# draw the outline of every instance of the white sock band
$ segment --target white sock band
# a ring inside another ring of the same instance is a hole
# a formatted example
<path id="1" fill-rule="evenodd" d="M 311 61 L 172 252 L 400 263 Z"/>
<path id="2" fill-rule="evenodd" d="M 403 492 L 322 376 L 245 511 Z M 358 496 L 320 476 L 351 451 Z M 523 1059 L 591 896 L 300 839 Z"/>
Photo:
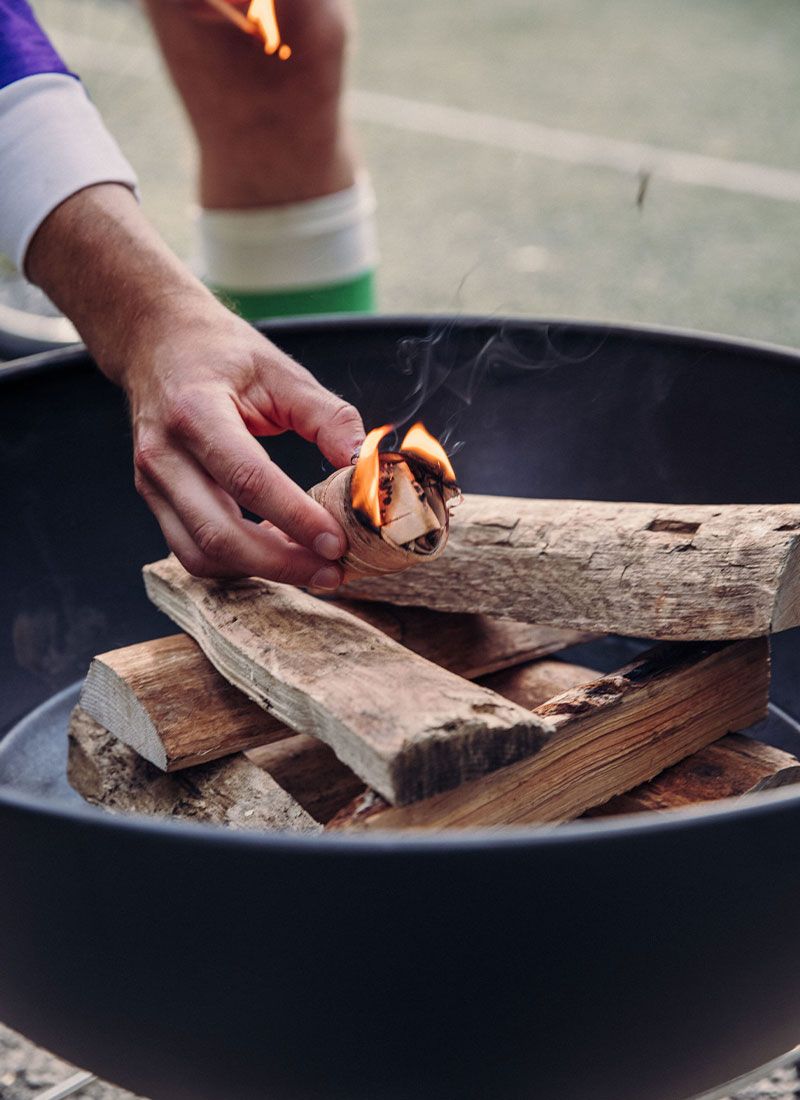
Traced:
<path id="1" fill-rule="evenodd" d="M 378 261 L 375 225 L 375 196 L 367 173 L 361 173 L 353 186 L 331 195 L 284 205 L 246 210 L 197 210 L 195 217 L 196 243 L 194 269 L 209 284 L 234 291 L 255 292 L 302 289 L 344 282 L 374 270 Z"/>

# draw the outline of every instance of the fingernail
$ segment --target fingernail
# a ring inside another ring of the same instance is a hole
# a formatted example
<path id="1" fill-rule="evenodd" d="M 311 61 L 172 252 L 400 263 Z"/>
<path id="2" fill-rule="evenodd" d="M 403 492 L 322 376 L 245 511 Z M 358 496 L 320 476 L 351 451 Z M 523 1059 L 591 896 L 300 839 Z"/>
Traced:
<path id="1" fill-rule="evenodd" d="M 334 560 L 338 559 L 344 551 L 341 540 L 331 533 L 326 532 L 317 536 L 314 542 L 313 547 L 316 553 L 320 556 L 327 559 Z"/>
<path id="2" fill-rule="evenodd" d="M 317 572 L 311 580 L 310 587 L 314 589 L 329 590 L 333 590 L 339 587 L 341 579 L 340 571 L 332 567 L 324 567 Z"/>

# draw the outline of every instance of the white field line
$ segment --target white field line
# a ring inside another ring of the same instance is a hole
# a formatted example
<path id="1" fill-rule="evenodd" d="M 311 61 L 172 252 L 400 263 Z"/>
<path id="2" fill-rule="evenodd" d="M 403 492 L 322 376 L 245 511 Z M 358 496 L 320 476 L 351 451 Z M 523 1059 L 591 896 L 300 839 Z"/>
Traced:
<path id="1" fill-rule="evenodd" d="M 602 167 L 633 175 L 645 172 L 673 182 L 792 202 L 800 202 L 800 171 L 775 168 L 752 162 L 730 160 L 552 127 L 491 114 L 361 90 L 350 93 L 351 111 L 356 119 L 414 133 L 531 155 L 554 161 L 589 167 Z"/>
<path id="2" fill-rule="evenodd" d="M 350 111 L 356 120 L 415 134 L 446 139 L 586 167 L 600 167 L 635 176 L 644 173 L 677 183 L 790 202 L 800 202 L 800 171 L 772 167 L 754 162 L 727 159 L 586 133 L 481 112 L 360 89 L 349 93 Z M 152 78 L 161 68 L 154 48 L 103 41 L 92 36 L 62 30 L 53 36 L 67 55 L 67 61 L 89 74 L 93 71 L 128 77 Z"/>

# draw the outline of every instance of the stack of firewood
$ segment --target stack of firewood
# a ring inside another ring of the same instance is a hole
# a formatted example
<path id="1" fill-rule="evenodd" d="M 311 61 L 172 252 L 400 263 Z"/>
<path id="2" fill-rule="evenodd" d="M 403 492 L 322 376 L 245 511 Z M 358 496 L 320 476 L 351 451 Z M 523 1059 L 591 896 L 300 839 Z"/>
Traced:
<path id="1" fill-rule="evenodd" d="M 304 830 L 492 827 L 563 821 L 582 815 L 665 809 L 797 781 L 800 761 L 739 733 L 766 717 L 769 685 L 769 634 L 800 623 L 800 506 L 675 506 L 527 500 L 471 496 L 454 516 L 446 552 L 403 572 L 355 578 L 344 589 L 346 599 L 324 600 L 291 587 L 253 579 L 227 583 L 191 578 L 173 558 L 145 567 L 148 596 L 186 632 L 95 657 L 70 727 L 69 780 L 87 800 L 112 810 L 174 815 L 247 828 Z M 555 652 L 606 632 L 661 641 L 611 676 L 553 658 Z"/>

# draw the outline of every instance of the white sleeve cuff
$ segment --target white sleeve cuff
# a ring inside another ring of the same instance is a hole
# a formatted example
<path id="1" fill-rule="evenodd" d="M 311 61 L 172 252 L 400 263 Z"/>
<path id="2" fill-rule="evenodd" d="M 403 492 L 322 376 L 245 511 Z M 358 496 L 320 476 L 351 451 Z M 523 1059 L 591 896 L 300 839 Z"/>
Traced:
<path id="1" fill-rule="evenodd" d="M 72 77 L 61 74 L 37 74 L 20 80 L 0 89 L 0 251 L 8 255 L 23 273 L 27 249 L 34 234 L 42 222 L 60 203 L 85 187 L 101 183 L 119 183 L 136 190 L 136 175 L 79 82 Z"/>

